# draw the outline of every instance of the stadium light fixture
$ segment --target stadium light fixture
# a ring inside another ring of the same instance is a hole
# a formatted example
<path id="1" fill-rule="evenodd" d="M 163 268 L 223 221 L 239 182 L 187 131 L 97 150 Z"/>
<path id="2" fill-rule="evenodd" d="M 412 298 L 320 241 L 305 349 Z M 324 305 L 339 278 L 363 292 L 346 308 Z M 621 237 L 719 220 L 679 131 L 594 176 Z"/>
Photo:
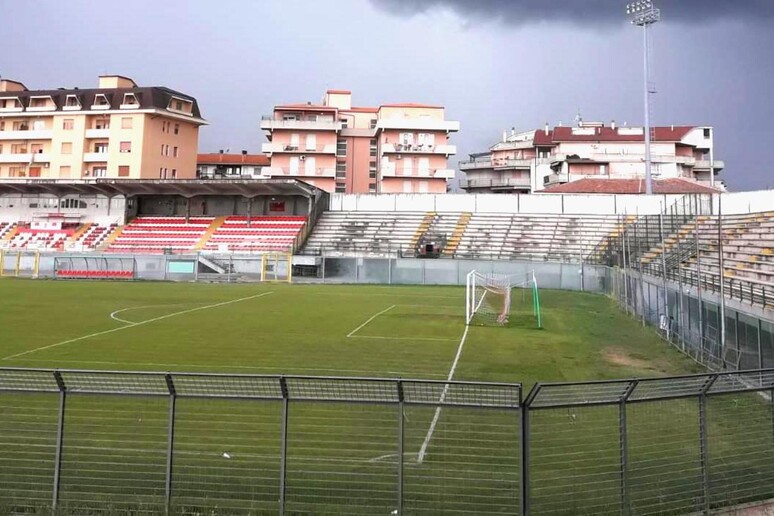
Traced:
<path id="1" fill-rule="evenodd" d="M 644 120 L 645 152 L 645 164 L 646 194 L 653 194 L 651 146 L 650 109 L 650 95 L 651 91 L 649 77 L 649 39 L 648 30 L 651 25 L 661 20 L 661 16 L 660 9 L 656 8 L 651 0 L 640 0 L 627 4 L 626 12 L 630 17 L 632 24 L 642 27 L 643 31 L 644 45 L 644 106 L 645 116 Z"/>

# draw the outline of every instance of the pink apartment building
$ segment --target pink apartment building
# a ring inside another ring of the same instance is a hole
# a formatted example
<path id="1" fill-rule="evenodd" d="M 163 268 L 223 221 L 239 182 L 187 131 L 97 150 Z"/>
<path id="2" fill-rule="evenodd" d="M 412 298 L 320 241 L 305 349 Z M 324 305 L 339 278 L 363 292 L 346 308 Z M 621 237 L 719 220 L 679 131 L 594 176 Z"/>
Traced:
<path id="1" fill-rule="evenodd" d="M 330 192 L 355 193 L 446 192 L 448 180 L 454 177 L 454 171 L 448 167 L 447 159 L 456 153 L 456 147 L 448 142 L 449 134 L 459 130 L 459 122 L 445 120 L 443 107 L 413 103 L 384 105 L 377 107 L 352 107 L 351 92 L 344 90 L 328 90 L 320 105 L 308 103 L 280 105 L 275 107 L 273 115 L 262 118 L 261 128 L 267 131 L 268 142 L 261 148 L 270 158 L 270 166 L 263 169 L 263 177 L 288 177 L 302 180 Z"/>
<path id="2" fill-rule="evenodd" d="M 645 149 L 643 128 L 582 121 L 577 127 L 564 126 L 521 132 L 504 133 L 501 141 L 495 144 L 486 152 L 470 155 L 470 160 L 460 162 L 460 169 L 467 175 L 461 186 L 468 192 L 514 192 L 529 193 L 586 178 L 601 179 L 642 179 L 645 175 Z M 654 179 L 681 179 L 706 184 L 712 183 L 724 166 L 722 161 L 712 159 L 714 150 L 713 131 L 712 127 L 686 126 L 652 127 L 651 159 Z"/>

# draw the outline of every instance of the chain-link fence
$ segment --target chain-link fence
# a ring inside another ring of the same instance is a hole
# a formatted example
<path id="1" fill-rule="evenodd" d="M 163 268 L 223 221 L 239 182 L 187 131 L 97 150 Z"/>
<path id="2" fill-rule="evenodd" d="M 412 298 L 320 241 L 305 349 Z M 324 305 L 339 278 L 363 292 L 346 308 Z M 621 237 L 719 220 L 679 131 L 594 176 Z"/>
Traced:
<path id="1" fill-rule="evenodd" d="M 75 514 L 646 514 L 708 513 L 716 509 L 774 498 L 774 370 L 706 374 L 668 378 L 536 384 L 524 398 L 520 384 L 434 381 L 399 379 L 0 369 L 0 512 Z"/>

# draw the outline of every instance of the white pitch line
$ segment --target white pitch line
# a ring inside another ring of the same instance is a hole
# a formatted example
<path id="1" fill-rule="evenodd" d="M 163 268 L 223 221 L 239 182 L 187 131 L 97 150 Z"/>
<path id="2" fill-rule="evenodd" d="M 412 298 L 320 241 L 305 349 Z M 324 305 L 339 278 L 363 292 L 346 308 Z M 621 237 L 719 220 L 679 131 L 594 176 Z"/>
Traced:
<path id="1" fill-rule="evenodd" d="M 439 419 L 443 402 L 444 402 L 450 385 L 446 383 L 439 399 L 439 404 L 436 410 L 427 434 L 417 455 L 417 463 L 421 465 L 427 452 L 427 449 Z M 466 326 L 458 347 L 457 352 L 450 370 L 447 380 L 448 383 L 453 379 L 454 373 L 461 355 L 464 344 L 470 327 Z"/>
<path id="2" fill-rule="evenodd" d="M 422 341 L 440 341 L 449 342 L 456 341 L 456 339 L 441 338 L 421 337 L 394 337 L 380 336 L 358 335 L 351 335 L 350 338 L 372 339 L 393 340 L 399 340 Z"/>
<path id="3" fill-rule="evenodd" d="M 350 332 L 347 336 L 348 338 L 351 337 L 358 331 L 367 325 L 379 316 L 398 306 L 394 304 L 387 308 L 388 309 L 383 310 L 372 316 L 362 324 Z"/>
<path id="4" fill-rule="evenodd" d="M 260 294 L 255 295 L 218 303 L 172 313 L 135 323 L 131 323 L 124 326 L 90 334 L 41 347 L 29 350 L 5 357 L 0 360 L 8 360 L 29 354 L 49 349 L 71 343 L 135 327 L 162 320 L 179 315 L 217 307 L 257 298 L 274 293 L 272 292 L 265 292 Z"/>
<path id="5" fill-rule="evenodd" d="M 195 304 L 204 304 L 202 303 L 178 303 L 176 304 L 145 305 L 134 307 L 129 307 L 121 309 L 115 311 L 110 314 L 110 318 L 119 322 L 127 324 L 135 324 L 135 321 L 130 321 L 126 320 L 116 317 L 117 314 L 127 311 L 131 310 L 135 310 L 147 308 L 164 307 L 181 306 Z"/>

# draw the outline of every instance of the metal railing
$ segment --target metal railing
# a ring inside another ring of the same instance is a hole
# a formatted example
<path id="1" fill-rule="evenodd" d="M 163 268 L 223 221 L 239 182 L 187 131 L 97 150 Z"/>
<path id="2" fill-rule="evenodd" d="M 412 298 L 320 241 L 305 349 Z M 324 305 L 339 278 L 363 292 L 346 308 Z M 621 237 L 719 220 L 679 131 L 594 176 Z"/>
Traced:
<path id="1" fill-rule="evenodd" d="M 287 514 L 296 513 L 375 514 L 629 514 L 700 513 L 774 496 L 774 429 L 772 425 L 774 369 L 670 377 L 571 383 L 537 383 L 525 398 L 520 384 L 401 379 L 22 369 L 4 368 L 0 370 L 0 461 L 0 509 L 17 513 L 49 510 L 62 515 L 94 513 L 175 514 Z"/>

